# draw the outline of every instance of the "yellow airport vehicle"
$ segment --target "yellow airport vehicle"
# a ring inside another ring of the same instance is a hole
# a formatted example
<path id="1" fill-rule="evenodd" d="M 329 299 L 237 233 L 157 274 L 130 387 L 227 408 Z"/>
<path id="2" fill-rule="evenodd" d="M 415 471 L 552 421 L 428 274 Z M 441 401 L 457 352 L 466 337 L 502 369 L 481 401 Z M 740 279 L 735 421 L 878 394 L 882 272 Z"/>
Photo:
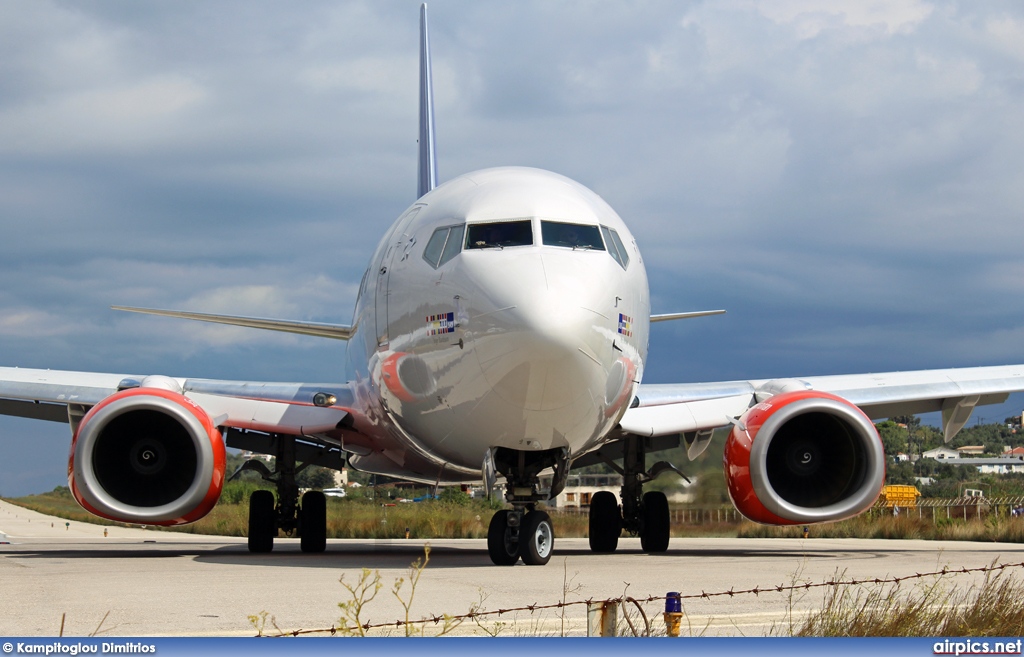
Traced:
<path id="1" fill-rule="evenodd" d="M 909 485 L 885 485 L 879 499 L 885 507 L 913 508 L 917 506 L 917 498 L 921 496 L 920 492 L 915 486 Z"/>

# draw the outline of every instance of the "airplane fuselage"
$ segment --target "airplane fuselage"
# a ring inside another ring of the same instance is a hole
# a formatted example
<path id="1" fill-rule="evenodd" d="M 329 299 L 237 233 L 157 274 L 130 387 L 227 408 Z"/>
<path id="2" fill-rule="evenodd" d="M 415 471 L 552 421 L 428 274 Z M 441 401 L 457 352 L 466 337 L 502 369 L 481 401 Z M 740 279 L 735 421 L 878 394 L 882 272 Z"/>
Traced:
<path id="1" fill-rule="evenodd" d="M 648 342 L 650 305 L 646 272 L 634 240 L 622 219 L 597 194 L 563 176 L 536 169 L 509 167 L 474 172 L 458 177 L 423 196 L 399 217 L 379 244 L 360 285 L 354 320 L 356 332 L 348 347 L 348 378 L 356 383 L 359 412 L 353 428 L 377 438 L 376 452 L 351 456 L 354 467 L 380 472 L 414 471 L 418 478 L 451 481 L 479 479 L 484 454 L 494 446 L 527 451 L 566 448 L 574 456 L 600 443 L 617 425 L 642 377 Z"/>

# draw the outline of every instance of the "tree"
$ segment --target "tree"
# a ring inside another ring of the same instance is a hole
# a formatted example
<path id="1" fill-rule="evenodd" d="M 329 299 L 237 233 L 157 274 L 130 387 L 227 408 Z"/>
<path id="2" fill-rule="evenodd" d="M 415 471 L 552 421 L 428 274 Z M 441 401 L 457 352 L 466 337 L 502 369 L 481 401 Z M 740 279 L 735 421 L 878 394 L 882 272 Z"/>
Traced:
<path id="1" fill-rule="evenodd" d="M 920 428 L 921 424 L 920 418 L 916 416 L 896 416 L 889 418 L 889 421 L 904 425 L 912 431 Z"/>
<path id="2" fill-rule="evenodd" d="M 907 430 L 901 427 L 892 420 L 888 420 L 875 425 L 880 437 L 886 454 L 891 457 L 899 453 L 906 453 L 908 448 L 907 437 Z"/>
<path id="3" fill-rule="evenodd" d="M 900 462 L 889 465 L 886 469 L 886 484 L 914 485 L 917 483 L 915 477 L 914 469 L 911 463 L 907 462 Z"/>
<path id="4" fill-rule="evenodd" d="M 469 504 L 471 500 L 470 495 L 463 491 L 457 486 L 444 487 L 438 495 L 438 498 L 441 502 L 458 506 L 465 506 Z"/>
<path id="5" fill-rule="evenodd" d="M 314 489 L 321 490 L 325 488 L 330 488 L 335 486 L 335 480 L 333 470 L 317 466 L 310 466 L 303 469 L 296 477 L 296 484 L 301 488 Z"/>

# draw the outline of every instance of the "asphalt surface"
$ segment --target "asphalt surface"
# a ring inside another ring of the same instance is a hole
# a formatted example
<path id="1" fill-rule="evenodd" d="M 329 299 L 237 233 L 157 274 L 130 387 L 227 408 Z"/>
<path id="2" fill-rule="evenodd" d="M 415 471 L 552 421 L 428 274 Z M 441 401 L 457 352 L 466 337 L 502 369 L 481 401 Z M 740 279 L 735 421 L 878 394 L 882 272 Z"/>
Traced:
<path id="1" fill-rule="evenodd" d="M 409 564 L 423 555 L 424 540 L 330 540 L 325 554 L 302 554 L 295 539 L 278 539 L 273 554 L 249 554 L 244 539 L 202 536 L 140 529 L 110 528 L 64 521 L 0 502 L 0 636 L 57 635 L 63 618 L 65 635 L 155 636 L 178 635 L 254 635 L 249 618 L 267 612 L 264 631 L 328 628 L 339 621 L 339 603 L 353 599 L 339 580 L 355 585 L 364 569 L 379 573 L 382 587 L 361 614 L 364 622 L 391 622 L 405 618 L 405 611 L 392 591 L 398 578 L 406 578 L 400 593 L 408 595 Z M 609 555 L 590 554 L 586 539 L 559 539 L 548 566 L 492 566 L 483 540 L 431 540 L 430 560 L 415 590 L 409 618 L 464 614 L 475 607 L 492 610 L 631 595 L 637 599 L 677 591 L 687 595 L 826 581 L 840 574 L 849 580 L 911 575 L 944 568 L 979 568 L 994 563 L 1024 562 L 1024 544 L 811 538 L 807 539 L 673 539 L 667 553 L 655 556 L 641 553 L 638 539 L 621 539 L 619 552 Z M 821 605 L 823 589 L 790 593 L 766 592 L 684 600 L 683 634 L 760 636 L 772 632 L 785 634 L 802 613 Z M 586 634 L 586 606 L 577 604 L 563 609 L 511 612 L 458 626 L 454 633 L 469 634 L 498 631 L 502 635 Z M 663 601 L 643 605 L 656 631 L 663 631 Z M 948 576 L 949 586 L 966 587 L 981 581 L 982 574 Z M 399 635 L 405 631 L 393 628 L 374 633 Z M 427 624 L 427 634 L 436 633 L 441 625 Z M 903 583 L 902 590 L 932 579 Z"/>

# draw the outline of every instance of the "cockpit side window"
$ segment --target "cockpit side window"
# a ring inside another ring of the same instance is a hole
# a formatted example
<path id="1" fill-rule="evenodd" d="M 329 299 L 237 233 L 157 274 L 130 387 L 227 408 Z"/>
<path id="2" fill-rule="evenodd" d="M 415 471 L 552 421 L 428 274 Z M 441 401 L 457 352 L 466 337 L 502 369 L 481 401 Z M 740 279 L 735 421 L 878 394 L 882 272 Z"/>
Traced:
<path id="1" fill-rule="evenodd" d="M 459 254 L 461 250 L 463 237 L 465 230 L 465 224 L 451 227 L 449 236 L 443 250 L 439 266 L 443 265 Z"/>
<path id="2" fill-rule="evenodd" d="M 541 221 L 542 241 L 543 245 L 566 247 L 576 249 L 605 250 L 598 226 L 549 221 Z"/>
<path id="3" fill-rule="evenodd" d="M 628 266 L 629 262 L 629 256 L 623 243 L 615 230 L 602 225 L 600 229 L 608 246 L 608 252 L 625 270 Z"/>
<path id="4" fill-rule="evenodd" d="M 472 224 L 468 224 L 465 245 L 466 250 L 476 249 L 501 248 L 516 246 L 527 246 L 533 244 L 532 222 L 528 220 L 510 221 Z"/>
<path id="5" fill-rule="evenodd" d="M 432 267 L 437 268 L 447 239 L 450 227 L 436 229 L 431 236 L 424 250 L 423 257 Z"/>
<path id="6" fill-rule="evenodd" d="M 423 259 L 436 269 L 454 258 L 461 250 L 462 237 L 465 230 L 465 224 L 437 228 L 428 241 L 423 254 Z"/>

